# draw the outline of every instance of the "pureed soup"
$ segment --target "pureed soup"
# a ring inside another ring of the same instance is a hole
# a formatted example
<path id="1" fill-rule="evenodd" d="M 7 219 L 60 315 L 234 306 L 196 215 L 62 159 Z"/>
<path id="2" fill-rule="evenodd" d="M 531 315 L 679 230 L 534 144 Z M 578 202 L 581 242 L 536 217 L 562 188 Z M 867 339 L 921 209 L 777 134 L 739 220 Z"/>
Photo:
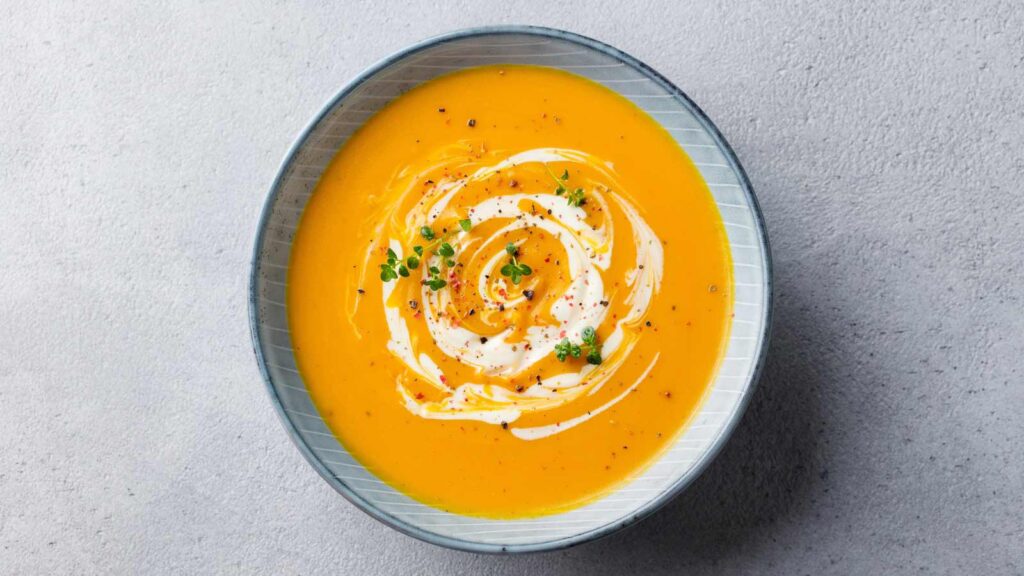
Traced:
<path id="1" fill-rule="evenodd" d="M 590 502 L 640 473 L 673 440 L 700 405 L 725 348 L 732 308 L 730 256 L 720 215 L 696 168 L 667 132 L 629 101 L 587 79 L 545 67 L 487 66 L 458 72 L 427 82 L 390 103 L 352 136 L 323 175 L 302 217 L 292 249 L 287 298 L 290 326 L 299 369 L 321 416 L 354 457 L 385 482 L 413 498 L 450 512 L 496 518 L 528 517 L 559 512 Z"/>

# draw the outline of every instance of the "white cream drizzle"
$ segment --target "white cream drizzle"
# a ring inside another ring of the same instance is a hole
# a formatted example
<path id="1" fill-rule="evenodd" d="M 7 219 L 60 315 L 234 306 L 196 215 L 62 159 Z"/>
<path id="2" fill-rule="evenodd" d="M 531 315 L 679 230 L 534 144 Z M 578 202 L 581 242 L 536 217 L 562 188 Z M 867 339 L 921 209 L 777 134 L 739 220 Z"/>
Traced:
<path id="1" fill-rule="evenodd" d="M 579 416 L 554 424 L 531 427 L 513 427 L 510 432 L 518 438 L 526 440 L 534 440 L 550 436 L 570 429 L 600 414 L 613 406 L 637 389 L 641 382 L 645 379 L 660 357 L 660 352 L 654 358 L 641 375 L 624 391 L 606 403 Z"/>
<path id="2" fill-rule="evenodd" d="M 641 322 L 661 284 L 664 258 L 661 242 L 620 190 L 612 165 L 580 151 L 555 148 L 538 148 L 514 154 L 492 165 L 477 169 L 469 177 L 439 183 L 440 196 L 432 203 L 417 203 L 417 207 L 404 219 L 408 222 L 432 222 L 442 215 L 452 198 L 469 182 L 486 180 L 503 170 L 529 163 L 569 162 L 583 164 L 600 175 L 603 185 L 587 191 L 587 198 L 607 213 L 614 204 L 629 222 L 637 261 L 625 279 L 627 314 L 616 321 L 612 332 L 604 341 L 600 352 L 605 360 L 601 365 L 584 365 L 577 371 L 555 375 L 518 392 L 499 386 L 468 382 L 451 389 L 431 354 L 439 353 L 458 359 L 481 375 L 518 377 L 551 353 L 564 334 L 577 341 L 584 327 L 602 325 L 608 309 L 599 303 L 608 299 L 601 273 L 611 264 L 615 234 L 611 217 L 595 230 L 586 221 L 586 212 L 552 193 L 519 193 L 494 196 L 469 208 L 473 228 L 492 219 L 510 220 L 490 238 L 463 244 L 463 249 L 494 255 L 485 262 L 476 286 L 486 305 L 497 307 L 497 302 L 491 299 L 493 287 L 506 288 L 502 280 L 487 282 L 484 277 L 500 278 L 496 271 L 505 261 L 504 244 L 497 241 L 503 233 L 530 228 L 544 231 L 561 241 L 572 280 L 561 298 L 551 305 L 551 314 L 562 324 L 558 327 L 529 326 L 521 342 L 510 343 L 511 328 L 482 341 L 479 334 L 445 320 L 440 313 L 450 305 L 451 294 L 447 288 L 435 292 L 423 285 L 421 292 L 422 311 L 435 346 L 416 347 L 399 305 L 389 301 L 397 283 L 385 283 L 382 293 L 385 316 L 390 335 L 387 348 L 418 377 L 446 395 L 439 401 L 421 401 L 409 392 L 405 375 L 399 377 L 396 386 L 406 408 L 418 417 L 449 420 L 474 420 L 496 425 L 514 422 L 524 413 L 549 410 L 601 389 L 628 357 L 636 341 L 625 339 L 624 328 Z M 657 362 L 657 355 L 633 385 L 609 402 L 585 414 L 553 425 L 511 429 L 516 438 L 530 441 L 564 431 L 611 407 L 639 385 Z M 439 264 L 438 256 L 426 258 L 419 274 L 427 280 L 429 266 Z M 544 208 L 543 218 L 521 208 L 527 202 Z M 393 238 L 387 243 L 402 258 L 401 242 Z M 506 307 L 523 303 L 521 299 L 501 300 Z M 462 232 L 452 242 L 463 240 Z M 403 173 L 402 178 L 416 179 Z"/>

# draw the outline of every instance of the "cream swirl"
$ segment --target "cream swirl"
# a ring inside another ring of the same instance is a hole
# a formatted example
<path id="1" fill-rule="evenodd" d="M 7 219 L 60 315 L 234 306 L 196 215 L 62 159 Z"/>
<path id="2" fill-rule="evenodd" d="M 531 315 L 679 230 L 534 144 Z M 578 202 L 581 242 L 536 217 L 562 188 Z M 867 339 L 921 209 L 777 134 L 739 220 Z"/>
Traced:
<path id="1" fill-rule="evenodd" d="M 616 373 L 637 343 L 637 330 L 660 286 L 664 267 L 662 244 L 621 187 L 612 165 L 584 152 L 560 148 L 537 148 L 509 155 L 466 147 L 445 151 L 423 173 L 399 174 L 391 185 L 403 192 L 394 209 L 410 205 L 406 214 L 389 214 L 408 230 L 465 217 L 471 226 L 448 236 L 458 251 L 455 266 L 445 266 L 445 257 L 428 253 L 413 276 L 421 281 L 415 306 L 396 296 L 397 282 L 386 283 L 382 295 L 389 336 L 388 348 L 409 369 L 397 379 L 397 389 L 407 410 L 421 418 L 477 421 L 508 426 L 525 414 L 555 409 L 601 389 Z M 578 340 L 586 327 L 600 328 L 605 336 L 600 346 L 601 364 L 565 362 L 545 369 L 562 339 Z M 553 425 L 511 428 L 516 437 L 531 440 L 567 430 L 625 397 L 621 393 L 596 410 Z M 499 272 L 508 259 L 505 248 L 510 242 L 535 262 L 534 273 L 515 286 Z M 583 189 L 587 202 L 579 207 L 555 192 L 556 173 L 572 174 L 569 187 Z M 465 367 L 472 375 L 456 385 L 441 366 L 446 364 Z M 446 286 L 436 291 L 427 286 L 431 267 L 445 270 Z M 411 255 L 403 246 L 410 238 L 387 237 L 387 245 L 400 259 Z M 430 400 L 412 390 L 412 382 L 429 384 L 436 392 Z M 420 327 L 410 325 L 424 322 L 430 339 L 414 337 Z M 619 228 L 628 229 L 629 236 L 615 244 Z M 643 372 L 645 376 L 657 360 L 656 356 Z M 416 189 L 428 181 L 428 192 Z M 640 384 L 641 377 L 627 391 Z"/>

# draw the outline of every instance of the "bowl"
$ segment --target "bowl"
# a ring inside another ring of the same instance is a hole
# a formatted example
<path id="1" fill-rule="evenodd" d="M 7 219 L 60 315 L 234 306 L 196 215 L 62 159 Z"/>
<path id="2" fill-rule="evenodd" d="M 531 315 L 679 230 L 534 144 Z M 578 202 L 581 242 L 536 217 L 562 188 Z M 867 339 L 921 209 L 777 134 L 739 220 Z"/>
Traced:
<path id="1" fill-rule="evenodd" d="M 771 316 L 771 265 L 765 227 L 752 188 L 732 149 L 706 115 L 680 90 L 642 62 L 606 44 L 568 32 L 537 27 L 507 26 L 470 29 L 443 35 L 406 48 L 367 69 L 334 97 L 298 137 L 275 178 L 259 220 L 252 263 L 249 296 L 251 330 L 256 357 L 272 402 L 288 434 L 314 469 L 335 489 L 369 515 L 406 534 L 438 545 L 474 552 L 514 553 L 564 548 L 606 535 L 644 518 L 688 486 L 719 452 L 741 417 L 750 398 L 764 360 Z M 352 457 L 321 419 L 305 388 L 291 346 L 285 294 L 292 240 L 305 206 L 325 168 L 355 130 L 390 101 L 424 81 L 464 68 L 494 63 L 543 65 L 569 71 L 597 82 L 626 97 L 663 125 L 697 166 L 715 199 L 726 229 L 733 267 L 734 317 L 725 355 L 700 407 L 671 447 L 634 479 L 596 501 L 568 512 L 535 518 L 508 520 L 463 516 L 436 509 L 412 499 L 384 484 Z"/>

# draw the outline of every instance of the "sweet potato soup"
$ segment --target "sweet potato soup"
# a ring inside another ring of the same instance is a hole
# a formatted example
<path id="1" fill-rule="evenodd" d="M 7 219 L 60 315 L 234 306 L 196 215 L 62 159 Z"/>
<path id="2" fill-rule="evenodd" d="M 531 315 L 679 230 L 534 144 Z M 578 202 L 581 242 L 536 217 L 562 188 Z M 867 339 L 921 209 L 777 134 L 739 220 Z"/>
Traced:
<path id="1" fill-rule="evenodd" d="M 467 70 L 435 79 L 396 99 L 364 125 L 337 154 L 312 195 L 296 233 L 288 280 L 289 321 L 300 371 L 321 416 L 355 458 L 385 482 L 416 500 L 457 513 L 504 519 L 556 513 L 593 501 L 641 472 L 676 437 L 699 406 L 723 353 L 732 309 L 730 258 L 719 213 L 696 168 L 667 132 L 629 101 L 581 77 L 543 67 L 495 66 Z"/>

